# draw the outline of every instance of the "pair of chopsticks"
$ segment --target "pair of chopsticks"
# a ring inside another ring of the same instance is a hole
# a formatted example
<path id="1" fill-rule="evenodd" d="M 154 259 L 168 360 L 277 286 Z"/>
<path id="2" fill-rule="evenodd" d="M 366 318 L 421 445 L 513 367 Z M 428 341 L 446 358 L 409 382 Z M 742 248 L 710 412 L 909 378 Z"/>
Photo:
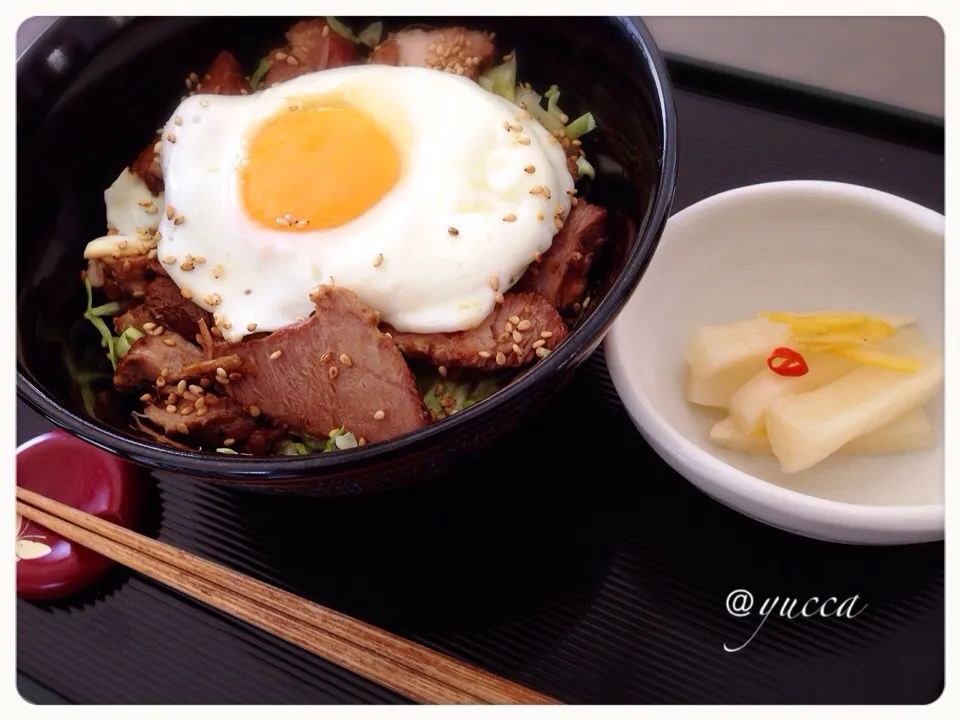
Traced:
<path id="1" fill-rule="evenodd" d="M 17 487 L 17 513 L 39 525 L 188 596 L 302 648 L 419 703 L 446 704 L 559 704 L 556 700 L 509 681 L 229 569 L 24 489 Z"/>

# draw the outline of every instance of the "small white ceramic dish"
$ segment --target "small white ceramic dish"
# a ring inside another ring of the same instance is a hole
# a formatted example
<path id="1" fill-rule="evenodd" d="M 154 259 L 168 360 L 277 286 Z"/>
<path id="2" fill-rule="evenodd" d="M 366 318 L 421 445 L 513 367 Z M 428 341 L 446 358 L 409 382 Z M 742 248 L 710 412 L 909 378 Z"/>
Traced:
<path id="1" fill-rule="evenodd" d="M 749 456 L 718 448 L 708 441 L 710 425 L 722 416 L 689 404 L 684 398 L 685 346 L 697 325 L 747 319 L 764 310 L 800 311 L 833 308 L 914 315 L 927 339 L 943 349 L 944 299 L 944 216 L 909 201 L 871 189 L 829 182 L 797 181 L 751 186 L 729 191 L 697 203 L 672 217 L 642 282 L 606 337 L 605 355 L 613 381 L 636 426 L 660 456 L 687 479 L 719 501 L 757 520 L 812 538 L 857 544 L 903 544 L 943 539 L 944 530 L 943 392 L 925 408 L 940 439 L 937 447 L 916 452 L 870 456 L 834 456 L 808 470 L 792 475 L 782 473 L 775 458 Z"/>

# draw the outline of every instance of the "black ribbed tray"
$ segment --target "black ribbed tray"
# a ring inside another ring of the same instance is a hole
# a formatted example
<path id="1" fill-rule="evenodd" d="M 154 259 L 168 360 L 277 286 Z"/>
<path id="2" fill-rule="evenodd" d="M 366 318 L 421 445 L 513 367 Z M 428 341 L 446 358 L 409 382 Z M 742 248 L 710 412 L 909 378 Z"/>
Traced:
<path id="1" fill-rule="evenodd" d="M 839 546 L 805 539 L 751 521 L 705 497 L 668 468 L 644 442 L 620 406 L 599 351 L 534 426 L 495 448 L 485 460 L 417 488 L 356 500 L 330 501 L 243 494 L 156 474 L 154 534 L 159 538 L 573 703 L 928 703 L 940 695 L 944 682 L 943 543 L 893 548 Z M 405 699 L 121 568 L 94 590 L 66 601 L 43 605 L 18 600 L 17 657 L 24 695 L 38 699 L 35 682 L 76 703 L 397 703 Z M 943 126 L 934 122 L 672 58 L 680 125 L 681 168 L 676 210 L 729 187 L 785 179 L 828 179 L 873 186 L 942 211 L 944 202 Z M 724 608 L 729 592 L 749 589 L 757 599 L 859 596 L 866 609 L 855 620 L 771 617 L 744 650 L 728 652 L 753 634 L 758 618 L 734 618 Z M 49 427 L 18 402 L 18 443 Z"/>

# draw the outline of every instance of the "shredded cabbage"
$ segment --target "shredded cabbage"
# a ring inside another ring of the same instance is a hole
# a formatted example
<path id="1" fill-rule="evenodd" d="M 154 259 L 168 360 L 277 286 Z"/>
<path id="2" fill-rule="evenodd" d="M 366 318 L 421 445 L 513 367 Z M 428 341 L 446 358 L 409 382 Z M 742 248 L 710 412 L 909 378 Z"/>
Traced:
<path id="1" fill-rule="evenodd" d="M 354 434 L 346 431 L 343 426 L 330 432 L 327 438 L 321 441 L 305 436 L 295 439 L 285 440 L 278 448 L 276 454 L 280 455 L 291 456 L 305 455 L 320 452 L 329 452 L 358 447 L 359 443 Z"/>
<path id="2" fill-rule="evenodd" d="M 587 112 L 568 124 L 566 128 L 566 134 L 567 138 L 572 140 L 578 138 L 596 128 L 596 123 L 592 113 Z"/>
<path id="3" fill-rule="evenodd" d="M 117 358 L 121 358 L 125 356 L 134 342 L 145 335 L 134 327 L 129 327 L 116 339 L 114 347 Z"/>
<path id="4" fill-rule="evenodd" d="M 486 90 L 505 98 L 511 102 L 517 103 L 517 71 L 516 52 L 509 54 L 510 60 L 492 68 L 478 78 L 479 84 Z"/>
<path id="5" fill-rule="evenodd" d="M 383 33 L 383 22 L 374 22 L 358 34 L 357 38 L 358 42 L 374 49 L 380 43 Z"/>
<path id="6" fill-rule="evenodd" d="M 351 29 L 334 17 L 327 16 L 325 19 L 327 23 L 334 32 L 348 40 L 356 44 L 362 44 L 372 48 L 376 47 L 380 42 L 383 32 L 383 22 L 374 22 L 357 35 Z"/>
<path id="7" fill-rule="evenodd" d="M 503 383 L 502 379 L 496 376 L 489 376 L 476 380 L 457 381 L 435 375 L 417 377 L 417 385 L 423 393 L 424 403 L 435 419 L 441 419 L 467 408 L 483 400 L 492 395 L 501 388 Z M 438 385 L 441 389 L 437 395 Z M 446 400 L 449 396 L 453 400 Z"/>
<path id="8" fill-rule="evenodd" d="M 86 319 L 99 331 L 102 337 L 101 346 L 107 349 L 107 356 L 110 361 L 113 368 L 116 369 L 116 362 L 117 358 L 115 350 L 115 339 L 112 333 L 104 321 L 94 311 L 99 310 L 101 306 L 97 308 L 93 308 L 92 303 L 92 289 L 88 278 L 84 278 L 84 282 L 87 299 L 87 306 L 83 316 Z"/>
<path id="9" fill-rule="evenodd" d="M 232 455 L 238 455 L 240 454 L 230 448 L 224 447 L 216 448 L 216 452 L 223 454 Z"/>
<path id="10" fill-rule="evenodd" d="M 264 77 L 272 65 L 272 58 L 266 57 L 261 60 L 256 69 L 250 78 L 250 83 L 254 90 L 259 89 Z"/>
<path id="11" fill-rule="evenodd" d="M 577 158 L 577 168 L 579 176 L 587 176 L 595 179 L 596 174 L 594 167 L 589 163 L 583 155 Z"/>
<path id="12" fill-rule="evenodd" d="M 360 42 L 352 30 L 334 17 L 327 16 L 325 19 L 327 23 L 334 32 L 343 37 L 355 43 Z"/>

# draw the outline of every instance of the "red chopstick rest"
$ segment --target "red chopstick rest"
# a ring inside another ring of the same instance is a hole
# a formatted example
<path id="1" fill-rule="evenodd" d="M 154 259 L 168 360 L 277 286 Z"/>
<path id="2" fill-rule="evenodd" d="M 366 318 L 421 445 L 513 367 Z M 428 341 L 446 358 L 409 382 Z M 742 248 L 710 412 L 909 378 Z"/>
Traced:
<path id="1" fill-rule="evenodd" d="M 136 467 L 63 431 L 55 430 L 26 442 L 17 449 L 17 485 L 77 509 L 132 529 L 138 518 L 142 499 Z M 16 544 L 17 595 L 31 599 L 58 599 L 90 587 L 106 574 L 113 562 L 94 552 L 73 543 L 18 514 Z"/>

